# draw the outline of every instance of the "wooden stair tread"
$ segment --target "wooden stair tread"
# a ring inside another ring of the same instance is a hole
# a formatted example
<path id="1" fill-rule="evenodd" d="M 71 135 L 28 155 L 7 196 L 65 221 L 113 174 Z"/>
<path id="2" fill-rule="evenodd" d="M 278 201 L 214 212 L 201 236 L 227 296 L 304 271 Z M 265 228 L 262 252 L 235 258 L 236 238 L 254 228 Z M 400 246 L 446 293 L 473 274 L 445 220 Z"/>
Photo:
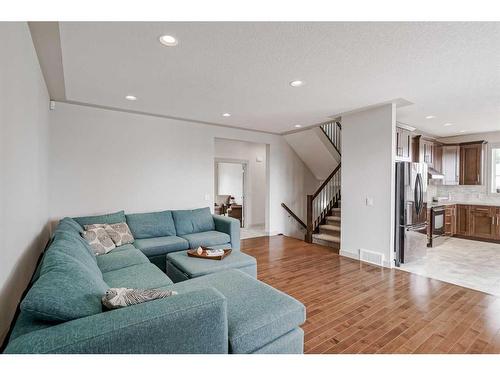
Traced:
<path id="1" fill-rule="evenodd" d="M 335 212 L 341 212 L 341 208 L 332 208 L 332 211 Z"/>
<path id="2" fill-rule="evenodd" d="M 334 225 L 327 224 L 323 225 L 319 225 L 320 231 L 321 229 L 325 230 L 334 231 L 339 231 L 341 230 L 340 226 Z"/>
<path id="3" fill-rule="evenodd" d="M 341 217 L 339 216 L 326 216 L 326 220 L 329 221 L 341 221 Z"/>
<path id="4" fill-rule="evenodd" d="M 321 234 L 314 234 L 312 235 L 314 239 L 337 243 L 340 243 L 340 236 L 337 236 L 325 234 L 319 233 Z"/>

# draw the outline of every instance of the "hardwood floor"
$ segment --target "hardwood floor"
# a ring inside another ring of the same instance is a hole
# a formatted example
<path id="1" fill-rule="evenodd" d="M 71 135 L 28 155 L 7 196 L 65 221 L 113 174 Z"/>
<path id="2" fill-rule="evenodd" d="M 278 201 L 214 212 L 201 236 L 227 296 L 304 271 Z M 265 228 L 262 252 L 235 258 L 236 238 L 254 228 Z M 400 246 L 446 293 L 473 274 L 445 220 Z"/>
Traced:
<path id="1" fill-rule="evenodd" d="M 500 298 L 480 292 L 397 270 L 372 266 L 338 255 L 330 248 L 308 243 L 283 236 L 242 239 L 242 250 L 257 258 L 259 279 L 301 301 L 307 308 L 307 320 L 302 327 L 305 333 L 305 353 L 500 353 Z"/>

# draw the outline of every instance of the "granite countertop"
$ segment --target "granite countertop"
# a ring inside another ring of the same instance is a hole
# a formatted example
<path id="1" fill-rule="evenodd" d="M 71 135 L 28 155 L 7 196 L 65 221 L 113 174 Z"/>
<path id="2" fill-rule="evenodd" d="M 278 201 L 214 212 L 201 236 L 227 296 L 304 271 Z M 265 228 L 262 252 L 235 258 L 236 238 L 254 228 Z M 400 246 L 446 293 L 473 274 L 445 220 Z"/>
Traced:
<path id="1" fill-rule="evenodd" d="M 428 208 L 439 207 L 437 206 L 457 205 L 455 204 L 462 205 L 468 205 L 489 206 L 493 206 L 500 207 L 500 202 L 478 201 L 474 201 L 470 200 L 472 201 L 451 201 L 433 202 L 431 201 L 426 204 L 428 204 Z"/>

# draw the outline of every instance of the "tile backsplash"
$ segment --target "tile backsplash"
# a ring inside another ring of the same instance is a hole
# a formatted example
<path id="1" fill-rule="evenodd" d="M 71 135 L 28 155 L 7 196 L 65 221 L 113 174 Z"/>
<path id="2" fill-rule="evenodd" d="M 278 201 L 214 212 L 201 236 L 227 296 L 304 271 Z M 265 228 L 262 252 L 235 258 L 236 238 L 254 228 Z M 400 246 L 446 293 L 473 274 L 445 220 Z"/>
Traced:
<path id="1" fill-rule="evenodd" d="M 497 203 L 500 205 L 500 194 L 488 194 L 486 185 L 469 186 L 459 185 L 434 185 L 436 194 L 432 196 L 449 197 L 450 197 L 452 201 L 468 202 L 469 201 L 474 202 Z M 433 199 L 429 192 L 430 188 L 428 191 L 428 199 Z M 431 184 L 428 186 L 432 186 Z"/>

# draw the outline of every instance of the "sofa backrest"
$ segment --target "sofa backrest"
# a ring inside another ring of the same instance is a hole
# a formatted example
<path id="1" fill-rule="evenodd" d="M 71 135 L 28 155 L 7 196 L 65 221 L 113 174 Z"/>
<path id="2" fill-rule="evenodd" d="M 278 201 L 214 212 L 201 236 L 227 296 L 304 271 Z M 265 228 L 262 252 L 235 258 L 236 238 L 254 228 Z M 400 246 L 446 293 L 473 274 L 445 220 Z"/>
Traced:
<path id="1" fill-rule="evenodd" d="M 176 230 L 171 211 L 162 211 L 160 212 L 128 214 L 126 216 L 126 220 L 134 238 L 139 239 L 170 236 L 176 236 Z"/>
<path id="2" fill-rule="evenodd" d="M 206 208 L 202 208 L 191 210 L 180 210 L 172 211 L 174 221 L 177 234 L 180 236 L 188 234 L 209 231 L 215 230 L 215 224 L 209 207 L 204 207 Z"/>
<path id="3" fill-rule="evenodd" d="M 78 229 L 65 219 L 56 229 L 51 243 L 44 255 L 36 276 L 30 289 L 21 303 L 21 311 L 34 319 L 49 322 L 62 322 L 95 314 L 102 312 L 101 298 L 109 287 L 104 281 L 94 255 L 89 245 L 81 237 Z"/>
<path id="4" fill-rule="evenodd" d="M 73 219 L 83 227 L 84 225 L 99 224 L 114 224 L 126 222 L 125 212 L 122 210 L 114 213 L 93 216 L 77 217 Z"/>

